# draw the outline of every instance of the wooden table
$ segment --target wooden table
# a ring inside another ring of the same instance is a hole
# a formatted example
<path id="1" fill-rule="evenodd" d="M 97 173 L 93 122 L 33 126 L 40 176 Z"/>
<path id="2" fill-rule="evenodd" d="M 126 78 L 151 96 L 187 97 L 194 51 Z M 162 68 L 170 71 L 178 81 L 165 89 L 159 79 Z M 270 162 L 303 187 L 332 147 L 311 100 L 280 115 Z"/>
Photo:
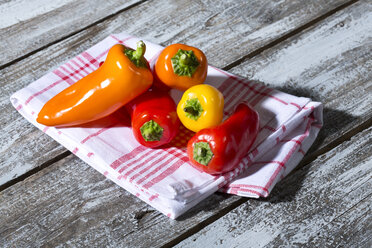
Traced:
<path id="1" fill-rule="evenodd" d="M 276 247 L 280 246 L 341 247 L 372 247 L 372 226 L 371 204 L 372 194 L 372 96 L 372 3 L 366 0 L 315 0 L 195 1 L 185 0 L 131 1 L 45 0 L 2 0 L 0 4 L 0 72 L 1 96 L 0 169 L 0 247 L 157 247 L 162 246 L 193 247 Z M 268 199 L 256 200 L 216 193 L 176 220 L 171 220 L 117 186 L 30 124 L 10 105 L 9 96 L 109 35 L 124 31 L 164 46 L 179 42 L 199 47 L 205 52 L 210 64 L 291 94 L 309 97 L 324 104 L 324 126 L 314 144 L 297 169 L 279 183 Z"/>

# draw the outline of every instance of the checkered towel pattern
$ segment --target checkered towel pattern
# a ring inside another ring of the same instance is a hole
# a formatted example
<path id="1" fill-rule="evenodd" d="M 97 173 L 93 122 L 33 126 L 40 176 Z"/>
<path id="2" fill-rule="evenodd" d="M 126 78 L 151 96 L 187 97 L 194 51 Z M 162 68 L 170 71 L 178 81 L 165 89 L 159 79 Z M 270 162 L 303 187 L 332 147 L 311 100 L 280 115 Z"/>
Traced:
<path id="1" fill-rule="evenodd" d="M 217 87 L 225 97 L 224 113 L 226 118 L 231 114 L 238 103 L 246 100 L 260 115 L 260 131 L 256 141 L 251 150 L 235 170 L 219 176 L 213 176 L 196 170 L 189 164 L 186 152 L 187 140 L 192 137 L 193 133 L 182 127 L 179 134 L 171 144 L 161 149 L 151 149 L 140 145 L 132 135 L 128 114 L 122 109 L 107 117 L 81 127 L 65 128 L 46 127 L 36 122 L 37 114 L 47 101 L 65 88 L 97 69 L 106 56 L 109 48 L 118 43 L 134 48 L 139 39 L 123 33 L 108 36 L 97 44 L 11 96 L 11 101 L 14 106 L 27 120 L 71 151 L 77 156 L 111 180 L 171 218 L 176 218 L 207 197 L 218 190 L 247 197 L 267 197 L 277 182 L 295 168 L 314 141 L 322 125 L 322 105 L 307 98 L 293 96 L 236 76 L 209 65 L 206 83 Z M 145 40 L 147 47 L 145 56 L 152 67 L 162 47 Z M 183 93 L 172 89 L 172 96 L 177 103 Z"/>

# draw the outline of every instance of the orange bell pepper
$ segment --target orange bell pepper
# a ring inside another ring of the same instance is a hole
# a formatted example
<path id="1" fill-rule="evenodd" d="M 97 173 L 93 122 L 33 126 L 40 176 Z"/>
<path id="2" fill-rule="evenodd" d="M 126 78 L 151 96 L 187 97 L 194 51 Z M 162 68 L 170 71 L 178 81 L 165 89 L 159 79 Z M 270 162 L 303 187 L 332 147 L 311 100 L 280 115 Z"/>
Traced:
<path id="1" fill-rule="evenodd" d="M 55 96 L 46 103 L 38 114 L 37 122 L 49 126 L 74 126 L 96 120 L 109 115 L 133 99 L 147 90 L 153 84 L 153 77 L 147 61 L 144 57 L 146 46 L 141 40 L 137 45 L 137 50 L 130 49 L 120 44 L 114 45 L 109 51 L 105 62 L 95 71 L 78 81 Z"/>
<path id="2" fill-rule="evenodd" d="M 193 86 L 204 82 L 206 78 L 208 69 L 208 65 L 206 57 L 202 51 L 194 47 L 181 44 L 174 44 L 165 48 L 160 54 L 156 61 L 154 69 L 155 75 L 155 85 L 159 88 L 164 88 L 164 85 L 171 88 L 175 88 L 184 91 Z"/>

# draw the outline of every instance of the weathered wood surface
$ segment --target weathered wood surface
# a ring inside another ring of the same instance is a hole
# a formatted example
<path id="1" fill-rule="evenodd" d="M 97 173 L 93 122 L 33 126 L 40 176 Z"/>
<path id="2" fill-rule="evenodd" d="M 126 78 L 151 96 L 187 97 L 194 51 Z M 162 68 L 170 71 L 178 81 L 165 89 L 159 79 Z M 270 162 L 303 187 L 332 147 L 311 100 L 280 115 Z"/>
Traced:
<path id="1" fill-rule="evenodd" d="M 309 28 L 285 42 L 265 51 L 259 55 L 231 69 L 232 72 L 250 79 L 259 81 L 285 92 L 296 95 L 309 97 L 324 104 L 324 126 L 320 133 L 317 141 L 312 148 L 322 150 L 332 142 L 358 126 L 367 126 L 372 124 L 372 113 L 371 109 L 372 99 L 371 95 L 372 89 L 372 41 L 371 37 L 372 31 L 372 6 L 369 1 L 361 1 L 333 15 L 325 20 L 322 25 Z"/>
<path id="2" fill-rule="evenodd" d="M 372 127 L 359 133 L 350 140 L 345 142 L 289 176 L 278 185 L 268 201 L 259 201 L 249 200 L 223 217 L 177 245 L 177 247 L 270 247 L 292 246 L 301 247 L 371 247 L 372 243 L 372 213 L 371 209 L 372 195 Z"/>
<path id="3" fill-rule="evenodd" d="M 235 196 L 231 197 L 216 194 L 176 221 L 171 220 L 141 202 L 107 180 L 74 156 L 70 156 L 3 191 L 1 198 L 1 223 L 11 223 L 0 228 L 0 237 L 4 237 L 0 243 L 25 245 L 32 240 L 37 240 L 36 246 L 40 245 L 55 246 L 63 243 L 73 246 L 95 244 L 99 246 L 156 246 L 174 244 L 247 200 Z M 349 29 L 365 25 L 361 20 L 368 9 L 365 2 L 351 6 L 310 29 L 283 44 L 289 49 L 283 56 L 290 54 L 295 44 L 306 45 L 308 41 L 327 41 L 328 49 L 332 48 L 332 42 L 326 39 L 326 29 L 335 33 L 333 19 L 343 20 L 347 17 L 350 22 Z M 307 180 L 309 168 L 322 168 L 323 157 L 297 172 L 304 177 L 300 179 L 286 179 L 276 189 L 273 197 L 268 201 L 249 200 L 248 204 L 253 210 L 264 204 L 267 211 L 277 203 L 281 201 L 290 203 L 301 189 L 307 192 L 317 189 L 316 185 Z M 336 75 L 344 78 L 351 77 L 350 82 L 358 81 L 355 85 L 360 87 L 358 82 L 365 82 L 366 88 L 361 88 L 358 97 L 364 97 L 368 92 L 368 73 L 361 73 L 360 77 L 354 77 L 353 71 L 358 70 L 365 72 L 371 66 L 368 62 L 354 65 L 345 63 L 347 56 L 356 60 L 358 56 L 366 57 L 356 46 L 353 39 L 342 39 L 343 53 L 329 58 L 330 61 L 339 61 Z M 370 218 L 368 207 L 368 199 L 354 197 L 340 202 L 351 209 L 338 218 L 336 224 L 329 227 L 330 233 L 342 232 L 337 223 L 342 227 L 348 223 L 362 230 L 368 230 L 367 222 L 359 222 L 356 216 Z M 298 84 L 307 81 L 306 74 L 308 70 L 325 80 L 318 82 L 351 106 L 341 113 L 352 113 L 355 106 L 342 97 L 350 97 L 345 91 L 350 90 L 341 88 L 336 84 L 331 90 L 327 84 L 335 75 L 322 68 L 324 60 L 314 61 L 310 68 L 298 69 L 293 77 Z M 334 156 L 334 151 L 343 150 L 339 147 L 348 147 L 353 150 L 352 143 L 359 139 L 343 144 L 323 156 L 325 160 L 334 158 L 327 163 L 337 165 L 337 161 Z M 357 170 L 350 170 L 348 174 L 340 168 L 338 172 L 353 178 L 358 175 Z M 267 64 L 261 67 L 262 72 L 271 66 L 270 61 L 263 60 L 270 55 L 267 53 L 260 59 Z M 365 215 L 353 214 L 352 202 L 357 210 L 364 210 Z M 324 173 L 332 173 L 332 167 L 328 166 L 328 170 L 317 172 L 317 179 Z M 80 39 L 71 37 L 67 40 L 68 44 L 79 43 Z M 331 181 L 324 190 L 332 192 L 335 182 Z M 45 50 L 48 55 L 57 50 L 57 45 Z M 318 99 L 328 103 L 328 94 L 324 94 Z M 293 82 L 289 80 L 275 86 L 284 87 Z M 372 154 L 365 145 L 365 160 Z M 368 47 L 368 42 L 362 37 L 360 46 Z M 302 182 L 308 182 L 312 188 L 303 188 Z M 360 17 L 349 15 L 356 12 L 355 8 L 361 13 Z M 341 220 L 348 216 L 354 216 L 349 222 Z M 304 58 L 298 58 L 292 63 L 299 64 Z M 333 141 L 324 139 L 323 147 Z M 345 159 L 351 159 L 350 153 L 345 152 Z M 270 51 L 274 54 L 277 48 L 273 47 Z M 316 213 L 316 203 L 311 208 Z M 311 230 L 303 228 L 310 236 Z M 355 241 L 362 237 L 355 234 Z M 261 60 L 252 60 L 259 65 Z M 310 203 L 312 194 L 308 193 Z M 314 46 L 315 50 L 323 47 Z M 342 135 L 348 129 L 343 129 Z M 348 160 L 351 165 L 354 160 Z M 368 174 L 363 179 L 369 179 Z M 275 73 L 275 66 L 271 71 Z M 338 30 L 340 35 L 343 30 Z M 294 182 L 294 186 L 288 187 Z M 257 216 L 261 213 L 257 210 Z"/>
<path id="4" fill-rule="evenodd" d="M 3 191 L 0 200 L 0 229 L 0 243 L 3 247 L 13 246 L 17 247 L 42 246 L 53 247 L 64 244 L 74 247 L 78 246 L 113 247 L 155 247 L 165 243 L 175 235 L 179 235 L 187 229 L 196 225 L 195 220 L 199 217 L 205 218 L 214 214 L 219 209 L 226 207 L 230 202 L 225 200 L 227 195 L 214 195 L 212 199 L 204 201 L 196 210 L 187 214 L 188 218 L 178 221 L 174 221 L 153 209 L 143 202 L 117 186 L 76 157 L 71 155 L 60 161 L 19 183 Z"/>
<path id="5" fill-rule="evenodd" d="M 104 1 L 98 4 L 85 0 L 76 1 L 66 0 L 51 1 L 43 0 L 34 0 L 30 1 L 20 0 L 7 2 L 0 4 L 1 21 L 0 28 L 0 37 L 3 37 L 0 48 L 3 52 L 0 56 L 0 66 L 31 52 L 37 50 L 82 30 L 101 20 L 108 19 L 112 27 L 117 30 L 119 26 L 131 33 L 135 31 L 142 36 L 150 37 L 161 43 L 165 40 L 169 42 L 182 41 L 202 43 L 214 51 L 213 56 L 219 52 L 221 37 L 225 37 L 225 42 L 230 43 L 232 53 L 237 45 L 244 47 L 244 52 L 235 55 L 240 56 L 259 47 L 267 42 L 277 38 L 343 4 L 349 2 L 345 0 L 321 1 L 317 0 L 310 2 L 303 0 L 290 1 L 286 0 L 278 2 L 268 1 L 234 1 L 230 2 L 222 1 L 191 1 L 183 0 L 173 1 L 169 0 L 145 3 L 133 9 L 129 9 L 123 15 L 119 13 L 129 6 L 142 2 L 138 0 L 124 1 Z M 209 32 L 208 36 L 199 36 L 200 32 Z M 111 18 L 107 18 L 116 13 L 120 14 Z M 26 8 L 26 12 L 21 10 Z"/>
<path id="6" fill-rule="evenodd" d="M 82 31 L 49 47 L 5 68 L 0 71 L 0 118 L 2 122 L 0 136 L 0 185 L 4 185 L 11 180 L 21 176 L 45 163 L 50 159 L 64 152 L 65 149 L 33 127 L 13 109 L 9 101 L 9 96 L 15 91 L 24 87 L 53 69 L 66 60 L 75 56 L 112 33 L 124 31 L 160 44 L 166 45 L 171 43 L 182 42 L 197 46 L 205 52 L 211 64 L 220 67 L 230 65 L 246 55 L 270 43 L 309 22 L 331 11 L 347 1 L 314 1 L 310 2 L 303 0 L 274 2 L 269 0 L 261 1 L 235 1 L 231 2 L 221 1 L 202 2 L 181 0 L 176 2 L 163 0 L 145 2 Z M 65 32 L 62 25 L 59 32 Z M 10 42 L 9 38 L 4 37 Z"/>
<path id="7" fill-rule="evenodd" d="M 102 1 L 98 4 L 92 4 L 92 1 L 86 0 L 75 1 L 75 0 L 19 0 L 15 1 L 1 1 L 0 4 L 0 68 L 12 61 L 17 59 L 42 48 L 82 30 L 96 22 L 125 9 L 141 1 L 138 0 L 123 1 L 109 0 Z"/>
<path id="8" fill-rule="evenodd" d="M 216 194 L 209 198 L 179 220 L 174 222 L 113 184 L 77 158 L 71 155 L 20 183 L 2 192 L 0 208 L 0 221 L 7 224 L 0 227 L 0 242 L 6 246 L 26 247 L 31 244 L 37 246 L 53 246 L 64 244 L 71 246 L 92 246 L 90 245 L 117 247 L 154 247 L 163 245 L 176 236 L 181 235 L 190 228 L 197 227 L 199 222 L 217 214 L 232 203 L 239 201 L 237 197 L 228 197 L 224 195 Z M 223 245 L 230 248 L 232 244 L 243 245 L 255 241 L 257 245 L 261 242 L 273 241 L 272 245 L 310 243 L 316 245 L 325 240 L 329 246 L 347 243 L 366 245 L 369 241 L 368 236 L 371 215 L 370 207 L 372 179 L 371 155 L 372 129 L 368 129 L 322 156 L 312 163 L 286 178 L 276 189 L 268 201 L 250 200 L 215 223 L 181 243 L 180 247 L 198 244 L 203 245 Z M 235 240 L 236 235 L 253 235 Z"/>

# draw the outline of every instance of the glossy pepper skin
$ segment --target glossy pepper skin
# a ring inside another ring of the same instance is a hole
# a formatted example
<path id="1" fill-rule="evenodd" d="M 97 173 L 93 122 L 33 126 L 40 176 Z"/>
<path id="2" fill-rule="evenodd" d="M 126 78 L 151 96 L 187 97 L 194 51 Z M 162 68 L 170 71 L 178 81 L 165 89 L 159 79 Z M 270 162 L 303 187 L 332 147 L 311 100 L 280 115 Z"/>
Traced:
<path id="1" fill-rule="evenodd" d="M 220 124 L 223 118 L 224 97 L 220 91 L 214 87 L 206 84 L 194 86 L 185 91 L 177 107 L 177 113 L 183 125 L 190 130 L 196 132 L 202 129 L 212 127 Z"/>
<path id="2" fill-rule="evenodd" d="M 137 50 L 135 51 L 120 44 L 114 45 L 109 51 L 105 62 L 95 71 L 78 81 L 55 96 L 46 103 L 38 114 L 37 122 L 49 126 L 75 126 L 99 119 L 109 115 L 133 99 L 147 90 L 153 84 L 153 77 L 147 61 L 143 56 L 146 48 L 144 43 L 141 40 L 137 45 Z"/>
<path id="3" fill-rule="evenodd" d="M 154 73 L 156 78 L 155 83 L 160 88 L 164 88 L 161 85 L 171 88 L 175 88 L 179 90 L 184 91 L 193 86 L 204 82 L 207 76 L 208 66 L 207 60 L 205 54 L 197 48 L 181 44 L 173 44 L 166 47 L 160 54 L 155 62 Z"/>
<path id="4" fill-rule="evenodd" d="M 210 174 L 219 174 L 227 172 L 235 168 L 249 151 L 258 134 L 259 124 L 259 117 L 257 112 L 244 103 L 240 103 L 237 107 L 234 113 L 219 126 L 202 130 L 197 133 L 189 140 L 187 148 L 188 156 L 193 166 L 200 170 Z"/>
<path id="5" fill-rule="evenodd" d="M 174 101 L 168 93 L 155 90 L 151 90 L 144 93 L 127 104 L 126 108 L 131 115 L 131 120 L 133 133 L 137 141 L 144 146 L 152 148 L 161 146 L 170 142 L 177 135 L 180 126 L 180 122 L 176 112 L 176 105 Z"/>

